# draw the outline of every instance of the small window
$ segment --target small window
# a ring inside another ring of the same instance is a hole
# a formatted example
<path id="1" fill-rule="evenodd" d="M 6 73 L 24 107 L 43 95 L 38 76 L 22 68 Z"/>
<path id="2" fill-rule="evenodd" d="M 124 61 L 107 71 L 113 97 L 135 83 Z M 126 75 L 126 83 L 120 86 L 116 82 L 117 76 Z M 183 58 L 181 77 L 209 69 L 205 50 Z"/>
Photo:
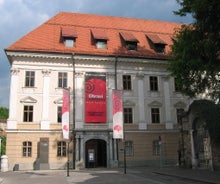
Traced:
<path id="1" fill-rule="evenodd" d="M 78 36 L 76 31 L 74 27 L 62 27 L 61 30 L 61 41 L 63 41 L 64 45 L 67 47 L 75 47 L 75 43 L 77 36 Z"/>
<path id="2" fill-rule="evenodd" d="M 98 40 L 96 43 L 97 50 L 98 49 L 107 49 L 107 41 L 105 40 Z"/>
<path id="3" fill-rule="evenodd" d="M 22 152 L 22 156 L 25 157 L 31 157 L 32 155 L 32 142 L 26 141 L 24 142 L 23 143 Z"/>
<path id="4" fill-rule="evenodd" d="M 61 88 L 66 88 L 67 86 L 67 73 L 65 72 L 59 72 L 58 75 L 58 87 Z"/>
<path id="5" fill-rule="evenodd" d="M 125 143 L 125 152 L 126 156 L 133 156 L 133 142 L 131 141 L 125 141 L 124 145 Z"/>
<path id="6" fill-rule="evenodd" d="M 64 41 L 65 47 L 75 47 L 75 39 L 71 38 L 65 38 Z"/>
<path id="7" fill-rule="evenodd" d="M 132 108 L 126 108 L 122 109 L 124 110 L 124 123 L 127 124 L 132 124 L 133 122 L 133 115 Z"/>
<path id="8" fill-rule="evenodd" d="M 125 45 L 128 51 L 129 50 L 137 50 L 137 43 L 139 42 L 137 38 L 132 34 L 134 33 L 128 32 L 120 32 L 120 35 L 123 40 L 123 46 L 125 43 Z"/>
<path id="9" fill-rule="evenodd" d="M 62 122 L 62 108 L 63 107 L 59 106 L 57 108 L 57 122 L 60 123 Z"/>
<path id="10" fill-rule="evenodd" d="M 179 123 L 181 123 L 181 118 L 182 114 L 184 111 L 184 109 L 182 108 L 178 108 L 180 109 L 176 109 L 176 110 L 177 123 L 181 124 Z"/>
<path id="11" fill-rule="evenodd" d="M 131 90 L 131 76 L 129 75 L 123 75 L 123 89 L 126 90 Z"/>
<path id="12" fill-rule="evenodd" d="M 127 50 L 137 50 L 137 42 L 126 42 L 126 46 Z"/>
<path id="13" fill-rule="evenodd" d="M 153 150 L 152 148 L 153 152 L 154 157 L 155 156 L 159 156 L 160 154 L 160 147 L 159 140 L 154 140 L 153 143 Z"/>
<path id="14" fill-rule="evenodd" d="M 164 54 L 165 52 L 165 47 L 167 44 L 159 35 L 155 34 L 148 34 L 146 35 L 149 42 L 151 48 L 153 49 L 158 53 Z"/>
<path id="15" fill-rule="evenodd" d="M 165 53 L 165 45 L 163 44 L 154 44 L 155 51 L 158 53 L 163 53 L 161 54 Z"/>
<path id="16" fill-rule="evenodd" d="M 150 91 L 158 91 L 158 78 L 155 76 L 150 76 Z"/>
<path id="17" fill-rule="evenodd" d="M 160 113 L 159 108 L 153 108 L 152 107 L 151 112 L 152 123 L 160 123 Z"/>
<path id="18" fill-rule="evenodd" d="M 66 142 L 62 141 L 58 141 L 60 142 L 57 142 L 57 156 L 60 157 L 66 157 L 67 153 Z"/>
<path id="19" fill-rule="evenodd" d="M 23 117 L 23 121 L 26 122 L 33 122 L 33 106 L 29 105 L 25 105 L 24 108 Z"/>
<path id="20" fill-rule="evenodd" d="M 26 71 L 25 76 L 25 87 L 34 87 L 35 83 L 35 72 L 33 71 Z"/>

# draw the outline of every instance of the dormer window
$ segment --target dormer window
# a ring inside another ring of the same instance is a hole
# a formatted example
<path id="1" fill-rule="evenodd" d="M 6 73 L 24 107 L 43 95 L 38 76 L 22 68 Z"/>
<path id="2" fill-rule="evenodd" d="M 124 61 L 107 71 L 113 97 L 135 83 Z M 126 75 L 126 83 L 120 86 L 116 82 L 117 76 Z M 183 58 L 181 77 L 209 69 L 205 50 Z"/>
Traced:
<path id="1" fill-rule="evenodd" d="M 75 47 L 75 42 L 77 37 L 77 33 L 75 29 L 71 27 L 62 27 L 61 32 L 61 37 L 63 42 L 66 47 Z"/>
<path id="2" fill-rule="evenodd" d="M 107 41 L 105 40 L 98 40 L 96 43 L 97 50 L 98 49 L 107 49 Z"/>
<path id="3" fill-rule="evenodd" d="M 71 38 L 64 38 L 64 41 L 65 47 L 75 47 L 75 39 Z"/>
<path id="4" fill-rule="evenodd" d="M 94 45 L 96 45 L 96 48 L 99 49 L 107 49 L 107 42 L 108 38 L 106 32 L 104 30 L 100 30 L 94 29 L 95 30 L 91 30 L 93 40 L 92 38 L 92 40 Z"/>
<path id="5" fill-rule="evenodd" d="M 165 53 L 165 46 L 168 44 L 163 40 L 156 34 L 148 34 L 146 35 L 149 42 L 150 43 L 150 47 L 154 49 L 157 53 Z"/>
<path id="6" fill-rule="evenodd" d="M 137 50 L 137 43 L 139 42 L 133 34 L 128 32 L 120 32 L 120 34 L 124 42 L 125 46 L 127 49 L 128 50 Z"/>

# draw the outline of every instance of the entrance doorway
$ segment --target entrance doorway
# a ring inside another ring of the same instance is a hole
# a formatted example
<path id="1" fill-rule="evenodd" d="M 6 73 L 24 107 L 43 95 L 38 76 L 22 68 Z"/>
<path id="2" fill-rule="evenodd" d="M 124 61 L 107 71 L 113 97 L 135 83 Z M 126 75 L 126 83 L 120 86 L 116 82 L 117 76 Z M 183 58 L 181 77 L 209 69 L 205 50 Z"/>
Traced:
<path id="1" fill-rule="evenodd" d="M 107 159 L 106 142 L 104 140 L 96 139 L 91 139 L 86 142 L 86 168 L 106 167 L 107 167 Z"/>

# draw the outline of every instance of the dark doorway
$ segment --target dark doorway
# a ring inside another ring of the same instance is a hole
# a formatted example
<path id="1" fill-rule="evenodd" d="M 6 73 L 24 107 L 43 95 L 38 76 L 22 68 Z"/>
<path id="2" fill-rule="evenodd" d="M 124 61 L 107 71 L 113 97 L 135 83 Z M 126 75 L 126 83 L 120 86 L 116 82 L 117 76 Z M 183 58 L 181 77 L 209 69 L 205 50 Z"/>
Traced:
<path id="1" fill-rule="evenodd" d="M 86 142 L 86 168 L 106 167 L 107 165 L 107 157 L 106 146 L 106 142 L 104 140 L 96 139 L 92 139 Z"/>

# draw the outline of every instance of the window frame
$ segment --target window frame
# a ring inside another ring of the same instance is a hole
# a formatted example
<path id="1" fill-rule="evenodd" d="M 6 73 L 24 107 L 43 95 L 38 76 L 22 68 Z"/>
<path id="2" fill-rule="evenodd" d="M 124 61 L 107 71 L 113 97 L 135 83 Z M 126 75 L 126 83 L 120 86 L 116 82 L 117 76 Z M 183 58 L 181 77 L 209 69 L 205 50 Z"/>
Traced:
<path id="1" fill-rule="evenodd" d="M 23 122 L 33 122 L 34 116 L 33 118 L 34 114 L 34 106 L 32 105 L 24 105 L 23 108 Z M 30 109 L 31 108 L 33 109 Z"/>
<path id="2" fill-rule="evenodd" d="M 128 140 L 124 142 L 124 147 L 126 156 L 134 156 L 134 150 L 133 141 Z"/>
<path id="3" fill-rule="evenodd" d="M 125 43 L 126 47 L 127 50 L 132 51 L 137 51 L 137 44 L 138 46 L 137 42 L 126 41 Z"/>
<path id="4" fill-rule="evenodd" d="M 150 91 L 155 92 L 159 91 L 158 78 L 157 76 L 151 76 L 149 77 Z"/>
<path id="5" fill-rule="evenodd" d="M 32 142 L 30 141 L 23 141 L 22 144 L 22 157 L 32 157 Z"/>
<path id="6" fill-rule="evenodd" d="M 124 122 L 124 124 L 133 124 L 133 108 L 129 107 L 124 107 L 123 110 L 123 114 L 124 118 L 123 116 Z"/>
<path id="7" fill-rule="evenodd" d="M 57 144 L 57 157 L 66 157 L 67 155 L 67 150 L 68 152 L 67 147 L 67 143 L 64 141 L 58 141 Z"/>
<path id="8" fill-rule="evenodd" d="M 152 124 L 160 124 L 160 108 L 156 107 L 152 107 L 154 108 L 151 108 L 151 120 Z M 156 111 L 158 112 L 155 112 Z"/>
<path id="9" fill-rule="evenodd" d="M 152 152 L 153 156 L 160 156 L 161 152 L 160 148 L 161 149 L 160 141 L 158 140 L 153 140 L 152 143 Z"/>
<path id="10" fill-rule="evenodd" d="M 64 39 L 64 43 L 65 47 L 74 48 L 75 48 L 75 47 L 76 42 L 75 44 L 76 40 L 75 38 L 71 38 L 65 37 Z"/>
<path id="11" fill-rule="evenodd" d="M 107 48 L 107 40 L 96 40 L 96 48 L 102 50 L 106 50 Z M 100 46 L 100 44 L 101 44 L 101 45 Z"/>
<path id="12" fill-rule="evenodd" d="M 131 75 L 124 75 L 122 76 L 123 84 L 123 90 L 132 90 L 132 80 Z"/>
<path id="13" fill-rule="evenodd" d="M 62 123 L 62 106 L 57 106 L 57 123 Z"/>
<path id="14" fill-rule="evenodd" d="M 25 71 L 25 87 L 35 87 L 35 71 Z"/>
<path id="15" fill-rule="evenodd" d="M 68 82 L 68 73 L 66 72 L 58 72 L 58 88 L 67 88 Z"/>

